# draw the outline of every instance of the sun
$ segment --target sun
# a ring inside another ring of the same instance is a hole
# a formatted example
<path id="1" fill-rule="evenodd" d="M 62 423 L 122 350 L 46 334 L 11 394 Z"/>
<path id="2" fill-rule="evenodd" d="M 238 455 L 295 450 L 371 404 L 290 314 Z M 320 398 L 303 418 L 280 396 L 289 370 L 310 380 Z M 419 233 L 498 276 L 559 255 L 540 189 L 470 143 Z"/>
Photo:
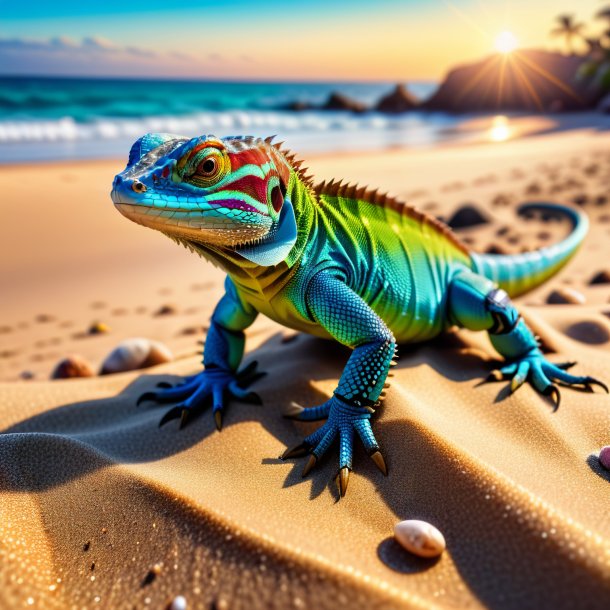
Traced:
<path id="1" fill-rule="evenodd" d="M 510 53 L 516 49 L 518 45 L 518 40 L 512 32 L 508 31 L 503 31 L 496 37 L 494 42 L 494 46 L 497 51 L 501 53 L 506 54 Z"/>

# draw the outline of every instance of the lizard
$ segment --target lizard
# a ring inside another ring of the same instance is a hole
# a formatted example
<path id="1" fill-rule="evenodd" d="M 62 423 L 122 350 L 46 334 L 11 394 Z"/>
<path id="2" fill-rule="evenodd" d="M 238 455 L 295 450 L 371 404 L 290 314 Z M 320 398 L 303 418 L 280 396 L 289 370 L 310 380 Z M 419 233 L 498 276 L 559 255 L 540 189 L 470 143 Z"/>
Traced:
<path id="1" fill-rule="evenodd" d="M 512 255 L 482 254 L 469 250 L 444 223 L 393 197 L 368 188 L 332 180 L 316 184 L 293 153 L 266 137 L 202 135 L 194 138 L 150 132 L 133 143 L 126 168 L 115 177 L 110 195 L 117 209 L 130 220 L 164 234 L 226 271 L 225 292 L 213 312 L 203 351 L 203 370 L 174 386 L 167 384 L 138 398 L 178 404 L 166 412 L 159 425 L 180 417 L 181 429 L 192 415 L 211 406 L 217 429 L 221 429 L 226 405 L 232 400 L 261 402 L 249 386 L 262 375 L 255 362 L 239 371 L 245 347 L 245 331 L 260 313 L 287 327 L 344 344 L 353 349 L 332 396 L 322 404 L 308 408 L 292 403 L 283 414 L 304 421 L 327 420 L 314 432 L 280 456 L 284 459 L 310 456 L 302 474 L 307 475 L 337 439 L 339 443 L 338 485 L 341 498 L 346 494 L 351 470 L 353 445 L 356 434 L 380 471 L 387 476 L 388 468 L 371 425 L 371 417 L 383 399 L 388 373 L 397 360 L 397 344 L 427 341 L 453 326 L 487 332 L 492 345 L 505 360 L 500 368 L 492 371 L 485 381 L 509 380 L 511 393 L 527 382 L 558 407 L 561 399 L 557 383 L 590 391 L 597 385 L 608 392 L 606 384 L 592 377 L 574 375 L 566 371 L 576 363 L 552 364 L 543 353 L 537 339 L 510 299 L 538 286 L 565 265 L 579 247 L 589 229 L 586 215 L 579 210 L 546 202 L 523 203 L 518 212 L 559 212 L 568 216 L 573 228 L 564 240 L 536 251 Z"/>

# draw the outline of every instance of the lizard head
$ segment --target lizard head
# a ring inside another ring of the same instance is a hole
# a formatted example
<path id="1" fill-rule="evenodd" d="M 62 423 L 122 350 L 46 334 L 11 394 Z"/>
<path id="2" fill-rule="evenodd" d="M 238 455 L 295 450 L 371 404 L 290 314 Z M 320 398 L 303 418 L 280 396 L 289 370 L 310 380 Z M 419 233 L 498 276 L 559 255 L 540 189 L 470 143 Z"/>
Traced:
<path id="1" fill-rule="evenodd" d="M 190 139 L 175 135 L 150 133 L 137 140 L 131 148 L 127 167 L 115 177 L 111 194 L 114 204 L 122 214 L 134 222 L 160 231 L 188 245 L 235 250 L 258 263 L 276 264 L 287 254 L 286 248 L 297 239 L 294 212 L 286 195 L 291 169 L 283 155 L 268 141 L 252 137 L 229 137 L 220 139 L 210 135 Z M 276 249 L 282 243 L 281 251 L 262 258 L 256 254 Z"/>

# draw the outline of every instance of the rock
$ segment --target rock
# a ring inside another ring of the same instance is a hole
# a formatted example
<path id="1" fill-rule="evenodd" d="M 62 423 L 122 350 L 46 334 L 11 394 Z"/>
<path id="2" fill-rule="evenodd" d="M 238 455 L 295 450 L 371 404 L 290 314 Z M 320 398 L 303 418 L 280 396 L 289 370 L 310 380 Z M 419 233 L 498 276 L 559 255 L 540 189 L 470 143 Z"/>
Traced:
<path id="1" fill-rule="evenodd" d="M 32 371 L 28 370 L 23 370 L 19 375 L 19 377 L 23 380 L 30 380 L 34 379 L 35 375 L 36 374 Z"/>
<path id="2" fill-rule="evenodd" d="M 584 304 L 586 300 L 585 296 L 573 289 L 568 287 L 560 287 L 549 294 L 546 300 L 547 304 Z"/>
<path id="3" fill-rule="evenodd" d="M 177 312 L 177 308 L 175 305 L 169 304 L 165 304 L 160 307 L 153 315 L 156 316 L 162 316 L 175 314 Z"/>
<path id="4" fill-rule="evenodd" d="M 610 470 L 610 446 L 605 446 L 600 450 L 599 457 L 599 462 L 605 469 Z"/>
<path id="5" fill-rule="evenodd" d="M 610 114 L 610 93 L 603 97 L 597 106 L 597 110 L 605 114 Z"/>
<path id="6" fill-rule="evenodd" d="M 179 595 L 174 598 L 168 607 L 168 610 L 187 610 L 187 602 L 184 596 Z"/>
<path id="7" fill-rule="evenodd" d="M 587 84 L 577 79 L 577 73 L 582 63 L 586 61 L 584 57 L 530 49 L 511 52 L 509 61 L 501 54 L 494 54 L 474 63 L 456 68 L 449 73 L 436 92 L 422 105 L 424 109 L 454 112 L 473 112 L 532 111 L 537 112 L 561 109 L 565 111 L 584 109 L 594 105 L 595 96 L 585 90 Z"/>
<path id="8" fill-rule="evenodd" d="M 109 326 L 102 322 L 97 321 L 92 323 L 87 332 L 90 335 L 94 335 L 105 334 L 111 331 Z"/>
<path id="9" fill-rule="evenodd" d="M 602 284 L 606 284 L 610 283 L 610 270 L 602 270 L 593 276 L 589 283 L 591 285 Z"/>
<path id="10" fill-rule="evenodd" d="M 606 343 L 610 340 L 610 333 L 607 327 L 603 324 L 595 320 L 586 320 L 570 325 L 565 331 L 567 335 L 574 339 L 583 343 L 594 345 L 600 345 Z"/>
<path id="11" fill-rule="evenodd" d="M 449 226 L 455 229 L 471 227 L 483 224 L 487 224 L 489 222 L 489 218 L 473 205 L 467 204 L 456 210 L 447 223 Z"/>
<path id="12" fill-rule="evenodd" d="M 429 558 L 436 557 L 442 554 L 446 547 L 446 543 L 443 535 L 436 527 L 424 521 L 418 520 L 405 520 L 397 524 L 394 529 L 394 535 L 398 542 L 407 550 L 412 553 L 421 557 Z"/>
<path id="13" fill-rule="evenodd" d="M 296 111 L 298 112 L 303 111 L 311 110 L 315 108 L 315 106 L 309 102 L 300 100 L 295 100 L 288 103 L 280 107 L 281 110 Z"/>
<path id="14" fill-rule="evenodd" d="M 375 106 L 375 110 L 386 113 L 400 113 L 415 109 L 418 105 L 416 98 L 411 94 L 403 84 L 398 84 L 393 91 L 379 100 Z"/>
<path id="15" fill-rule="evenodd" d="M 143 338 L 132 338 L 124 341 L 108 354 L 104 360 L 101 368 L 100 375 L 123 372 L 145 368 L 173 360 L 173 355 L 166 346 L 159 342 Z"/>
<path id="16" fill-rule="evenodd" d="M 323 110 L 345 110 L 360 113 L 365 112 L 367 109 L 364 104 L 356 100 L 354 100 L 340 93 L 332 92 L 325 103 L 319 108 Z"/>
<path id="17" fill-rule="evenodd" d="M 51 374 L 51 379 L 64 379 L 90 377 L 95 376 L 95 372 L 93 367 L 86 359 L 79 355 L 75 354 L 62 359 L 58 362 Z"/>

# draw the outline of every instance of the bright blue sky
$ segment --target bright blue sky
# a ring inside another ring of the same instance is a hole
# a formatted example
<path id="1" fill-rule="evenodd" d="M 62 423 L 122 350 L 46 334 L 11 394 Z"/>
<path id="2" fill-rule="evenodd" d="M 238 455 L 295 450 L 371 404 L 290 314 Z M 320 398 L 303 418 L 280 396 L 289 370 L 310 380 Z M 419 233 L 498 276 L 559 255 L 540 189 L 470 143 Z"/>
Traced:
<path id="1" fill-rule="evenodd" d="M 594 24 L 592 15 L 605 5 L 598 0 L 479 0 L 311 0 L 307 2 L 238 0 L 228 1 L 191 0 L 182 4 L 156 0 L 109 0 L 89 3 L 85 0 L 30 0 L 26 2 L 0 0 L 0 71 L 36 73 L 162 75 L 243 78 L 383 79 L 438 78 L 455 63 L 471 61 L 493 50 L 494 38 L 504 30 L 511 30 L 524 46 L 560 46 L 560 41 L 553 42 L 548 35 L 557 13 L 575 13 L 578 19 Z M 49 42 L 62 36 L 71 39 L 56 43 Z M 83 47 L 82 39 L 90 39 Z"/>

